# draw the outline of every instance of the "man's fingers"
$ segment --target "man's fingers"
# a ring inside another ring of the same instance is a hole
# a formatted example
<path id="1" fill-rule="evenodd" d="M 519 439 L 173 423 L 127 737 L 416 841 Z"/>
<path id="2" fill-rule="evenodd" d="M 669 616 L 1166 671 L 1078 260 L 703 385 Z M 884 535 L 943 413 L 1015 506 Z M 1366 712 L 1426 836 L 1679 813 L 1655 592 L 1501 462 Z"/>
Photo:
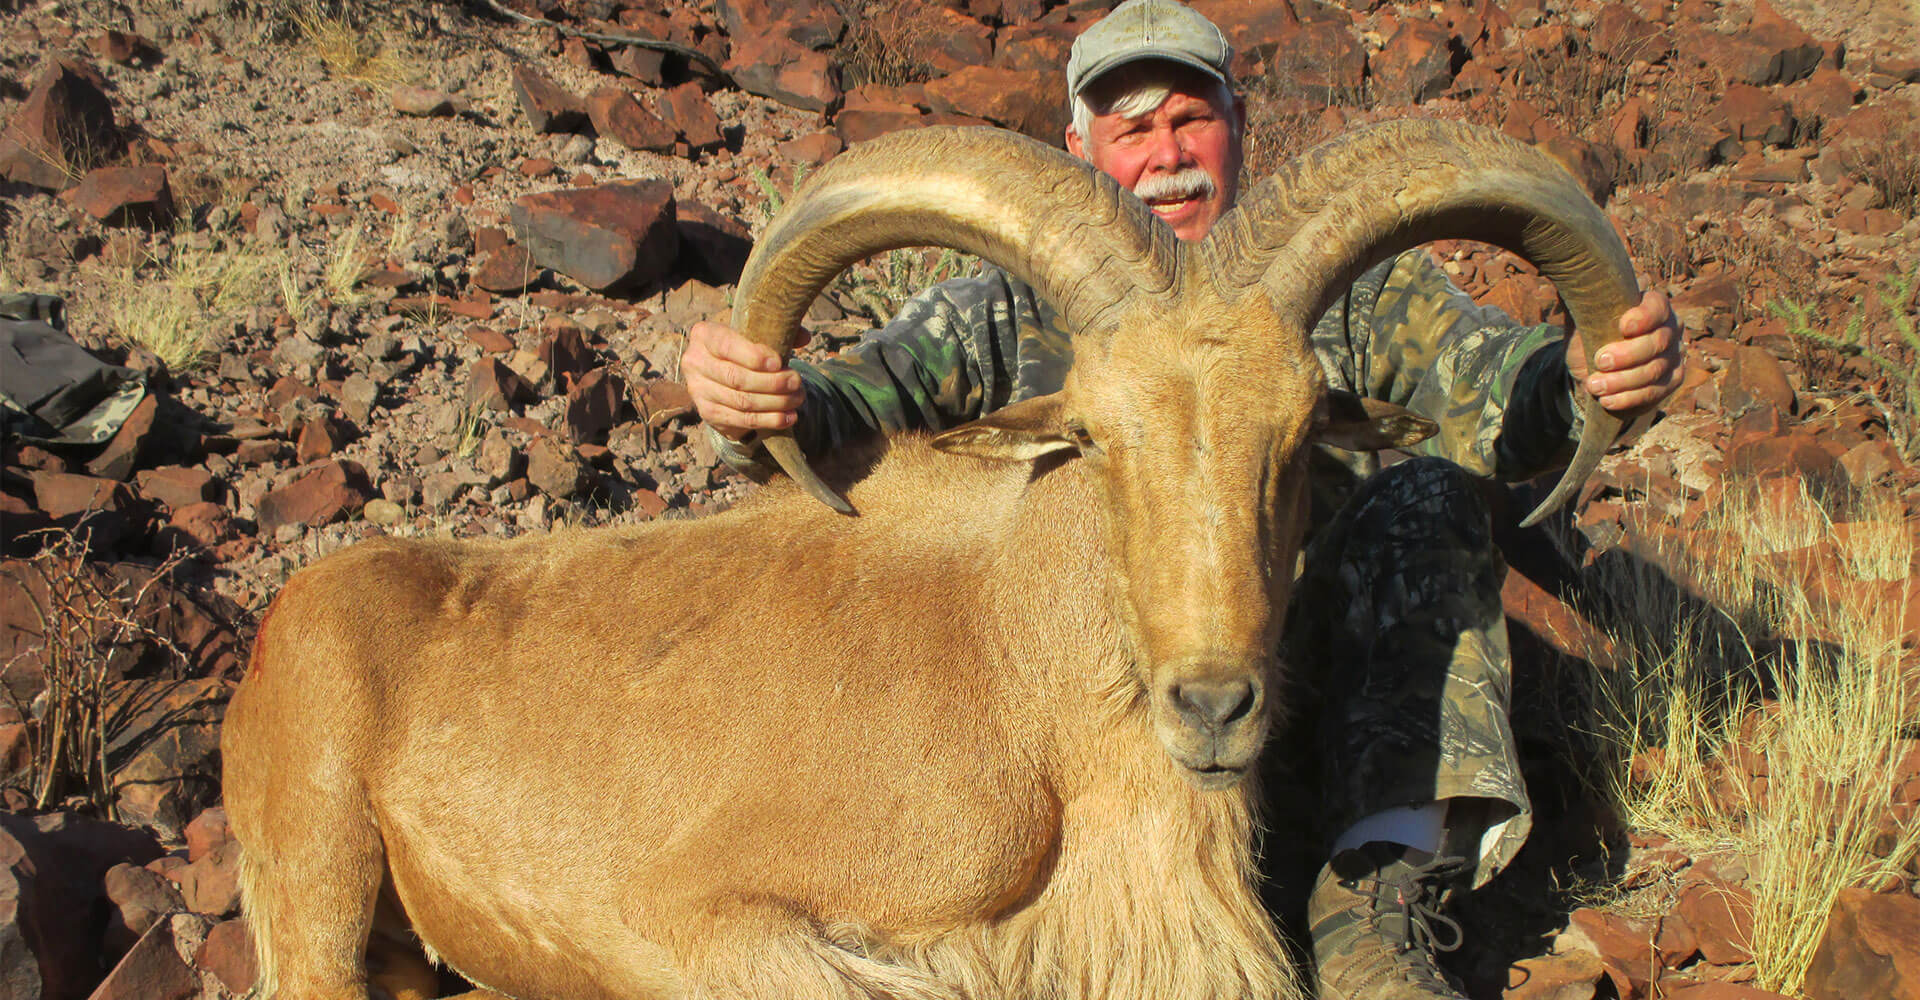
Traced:
<path id="1" fill-rule="evenodd" d="M 701 407 L 701 415 L 703 420 L 725 431 L 730 429 L 739 431 L 786 428 L 793 425 L 797 415 L 790 411 L 748 412 L 734 409 L 718 403 L 711 403 Z"/>
<path id="2" fill-rule="evenodd" d="M 1641 365 L 1671 352 L 1674 346 L 1675 336 L 1672 327 L 1663 325 L 1637 335 L 1629 335 L 1602 349 L 1597 360 L 1600 371 L 1615 372 Z"/>
<path id="3" fill-rule="evenodd" d="M 1610 411 L 1621 411 L 1655 403 L 1665 398 L 1671 388 L 1663 384 L 1599 396 L 1598 401 L 1603 408 Z"/>
<path id="4" fill-rule="evenodd" d="M 764 393 L 743 391 L 716 384 L 697 394 L 701 398 L 737 412 L 795 411 L 805 399 L 802 392 L 786 392 Z"/>
<path id="5" fill-rule="evenodd" d="M 784 360 L 773 350 L 747 339 L 732 329 L 714 324 L 706 324 L 701 340 L 711 354 L 720 359 L 753 371 L 766 372 L 776 372 L 784 367 Z"/>
<path id="6" fill-rule="evenodd" d="M 758 371 L 721 359 L 708 357 L 697 361 L 692 367 L 692 371 L 722 387 L 744 392 L 770 394 L 789 394 L 799 391 L 800 377 L 790 370 Z"/>
<path id="7" fill-rule="evenodd" d="M 1628 408 L 1650 400 L 1661 398 L 1677 384 L 1682 373 L 1680 367 L 1664 357 L 1657 357 L 1652 361 L 1621 371 L 1609 371 L 1590 375 L 1584 382 L 1588 391 L 1601 399 L 1602 404 L 1609 409 Z M 1642 394 L 1648 391 L 1653 393 L 1650 399 Z"/>

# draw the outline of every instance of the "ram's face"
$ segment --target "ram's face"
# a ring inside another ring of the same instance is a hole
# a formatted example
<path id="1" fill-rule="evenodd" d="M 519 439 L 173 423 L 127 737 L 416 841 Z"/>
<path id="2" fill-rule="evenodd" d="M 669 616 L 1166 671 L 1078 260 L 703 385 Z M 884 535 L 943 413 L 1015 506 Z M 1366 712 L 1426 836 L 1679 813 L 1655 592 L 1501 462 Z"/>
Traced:
<path id="1" fill-rule="evenodd" d="M 1306 511 L 1305 447 L 1323 380 L 1298 337 L 1244 336 L 1250 323 L 1272 324 L 1271 313 L 1246 318 L 1223 310 L 1193 324 L 1176 338 L 1114 336 L 1102 356 L 1076 358 L 1064 420 L 1105 499 L 1114 603 L 1129 636 L 1155 730 L 1170 757 L 1201 787 L 1229 787 L 1248 773 L 1267 734 L 1274 659 Z"/>

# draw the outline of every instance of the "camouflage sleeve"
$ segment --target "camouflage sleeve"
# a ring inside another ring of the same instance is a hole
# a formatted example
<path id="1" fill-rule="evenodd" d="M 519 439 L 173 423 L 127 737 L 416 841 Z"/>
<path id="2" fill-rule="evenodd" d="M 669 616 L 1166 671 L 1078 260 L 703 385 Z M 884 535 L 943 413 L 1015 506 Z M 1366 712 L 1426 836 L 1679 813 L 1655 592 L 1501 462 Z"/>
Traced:
<path id="1" fill-rule="evenodd" d="M 801 379 L 805 395 L 794 434 L 806 454 L 817 458 L 878 433 L 890 434 L 910 430 L 940 430 L 963 423 L 1008 404 L 1013 391 L 1023 333 L 1042 325 L 1044 312 L 1031 288 L 990 267 L 983 276 L 945 281 L 912 297 L 886 326 L 871 332 L 845 351 L 815 363 L 794 360 L 792 367 Z M 715 448 L 722 458 L 741 471 L 762 472 L 769 468 L 764 453 L 736 446 Z"/>
<path id="2" fill-rule="evenodd" d="M 1371 267 L 1318 321 L 1310 339 L 1334 387 L 1400 405 L 1439 422 L 1439 433 L 1409 450 L 1445 458 L 1475 474 L 1510 481 L 1524 480 L 1566 464 L 1582 424 L 1572 398 L 1573 383 L 1564 362 L 1565 331 L 1555 325 L 1521 326 L 1497 309 L 1477 305 L 1451 282 L 1423 249 L 1415 249 Z"/>

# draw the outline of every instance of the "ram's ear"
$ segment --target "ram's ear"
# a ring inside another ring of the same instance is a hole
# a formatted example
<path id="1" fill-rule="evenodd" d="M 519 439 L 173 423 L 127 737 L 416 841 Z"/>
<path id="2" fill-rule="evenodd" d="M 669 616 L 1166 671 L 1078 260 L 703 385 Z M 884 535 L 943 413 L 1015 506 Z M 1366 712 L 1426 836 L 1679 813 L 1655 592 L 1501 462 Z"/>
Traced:
<path id="1" fill-rule="evenodd" d="M 1063 422 L 1060 394 L 1055 393 L 1026 400 L 1003 408 L 982 418 L 935 435 L 930 442 L 934 448 L 948 453 L 1002 461 L 1029 461 L 1065 450 L 1075 450 L 1079 447 Z"/>
<path id="2" fill-rule="evenodd" d="M 1435 422 L 1396 405 L 1365 398 L 1347 391 L 1329 390 L 1323 415 L 1316 425 L 1314 435 L 1317 442 L 1352 451 L 1370 451 L 1411 446 L 1437 433 L 1438 426 Z"/>

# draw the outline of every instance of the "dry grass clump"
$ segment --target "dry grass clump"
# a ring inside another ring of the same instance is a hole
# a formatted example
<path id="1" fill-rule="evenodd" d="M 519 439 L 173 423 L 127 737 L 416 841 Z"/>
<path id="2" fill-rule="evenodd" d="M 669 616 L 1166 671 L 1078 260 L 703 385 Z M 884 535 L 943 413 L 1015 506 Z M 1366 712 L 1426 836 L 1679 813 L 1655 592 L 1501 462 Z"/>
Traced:
<path id="1" fill-rule="evenodd" d="M 384 88 L 414 81 L 419 75 L 417 68 L 393 45 L 377 21 L 357 4 L 317 0 L 292 9 L 288 15 L 302 40 L 333 76 Z"/>
<path id="2" fill-rule="evenodd" d="M 1713 540 L 1669 555 L 1714 602 L 1689 607 L 1660 573 L 1631 560 L 1595 564 L 1601 606 L 1594 620 L 1607 622 L 1616 644 L 1616 668 L 1592 670 L 1587 730 L 1603 764 L 1601 789 L 1631 828 L 1668 838 L 1695 856 L 1729 855 L 1744 859 L 1754 904 L 1752 951 L 1758 986 L 1789 994 L 1798 993 L 1840 889 L 1893 879 L 1920 850 L 1920 822 L 1887 829 L 1900 761 L 1920 714 L 1901 664 L 1901 614 L 1912 591 L 1913 529 L 1891 497 L 1854 501 L 1836 518 L 1797 487 L 1791 490 L 1734 489 L 1694 538 Z"/>
<path id="3" fill-rule="evenodd" d="M 104 297 L 103 310 L 114 334 L 157 355 L 175 373 L 199 369 L 222 346 L 221 331 L 229 328 L 251 308 L 271 301 L 271 282 L 279 264 L 278 255 L 208 237 L 182 233 L 175 237 L 164 258 L 149 254 L 144 260 L 126 266 L 110 280 L 110 293 Z"/>

